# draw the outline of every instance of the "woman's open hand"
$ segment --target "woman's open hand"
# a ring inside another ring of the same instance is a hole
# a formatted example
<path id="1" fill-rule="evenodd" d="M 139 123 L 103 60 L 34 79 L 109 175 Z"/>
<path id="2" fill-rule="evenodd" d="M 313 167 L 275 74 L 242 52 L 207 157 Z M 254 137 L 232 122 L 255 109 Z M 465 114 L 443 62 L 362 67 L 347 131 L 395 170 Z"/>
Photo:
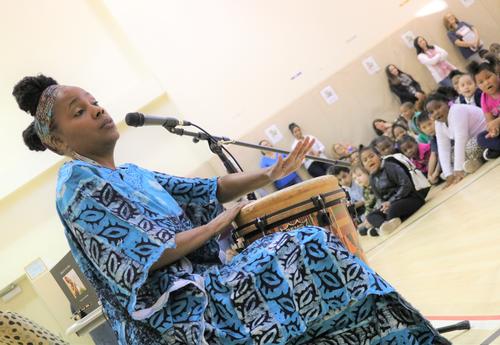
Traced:
<path id="1" fill-rule="evenodd" d="M 314 139 L 309 139 L 311 138 L 307 137 L 300 141 L 286 158 L 283 158 L 282 155 L 279 155 L 277 163 L 270 168 L 268 173 L 271 180 L 274 181 L 286 176 L 300 168 L 304 159 L 305 155 L 310 151 L 314 143 Z"/>

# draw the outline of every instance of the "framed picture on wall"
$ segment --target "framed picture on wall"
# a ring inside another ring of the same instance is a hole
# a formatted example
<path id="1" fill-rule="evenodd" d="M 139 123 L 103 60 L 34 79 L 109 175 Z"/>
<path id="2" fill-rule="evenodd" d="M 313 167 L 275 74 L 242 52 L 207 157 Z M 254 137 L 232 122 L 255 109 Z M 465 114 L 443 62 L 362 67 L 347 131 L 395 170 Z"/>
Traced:
<path id="1" fill-rule="evenodd" d="M 276 125 L 272 125 L 265 129 L 265 133 L 267 137 L 271 142 L 273 145 L 277 143 L 283 139 L 283 136 L 279 129 Z"/>
<path id="2" fill-rule="evenodd" d="M 404 42 L 408 47 L 409 48 L 414 48 L 414 41 L 416 37 L 414 33 L 411 31 L 406 31 L 401 37 Z"/>
<path id="3" fill-rule="evenodd" d="M 334 90 L 330 85 L 329 85 L 322 89 L 320 93 L 323 98 L 327 104 L 331 104 L 335 103 L 338 99 L 338 96 Z"/>
<path id="4" fill-rule="evenodd" d="M 375 60 L 373 56 L 369 56 L 369 57 L 363 60 L 362 63 L 366 70 L 371 76 L 381 70 L 379 66 Z"/>
<path id="5" fill-rule="evenodd" d="M 465 7 L 469 7 L 474 4 L 475 0 L 460 0 L 461 2 Z"/>

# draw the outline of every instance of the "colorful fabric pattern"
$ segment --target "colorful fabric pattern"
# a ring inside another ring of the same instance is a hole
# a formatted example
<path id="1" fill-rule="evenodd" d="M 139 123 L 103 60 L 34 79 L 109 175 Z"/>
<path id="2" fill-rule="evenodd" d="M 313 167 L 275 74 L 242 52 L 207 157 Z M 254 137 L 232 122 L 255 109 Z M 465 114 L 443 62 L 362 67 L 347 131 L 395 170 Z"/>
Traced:
<path id="1" fill-rule="evenodd" d="M 42 142 L 46 146 L 58 152 L 58 141 L 51 135 L 50 130 L 50 125 L 52 120 L 53 114 L 53 108 L 57 95 L 59 91 L 63 86 L 55 84 L 47 87 L 42 93 L 39 100 L 37 107 L 35 116 L 34 125 L 35 131 Z"/>
<path id="2" fill-rule="evenodd" d="M 395 292 L 393 288 L 357 258 L 350 254 L 332 234 L 318 227 L 306 227 L 286 233 L 277 233 L 259 239 L 228 263 L 224 264 L 216 240 L 209 241 L 201 248 L 169 266 L 149 273 L 150 268 L 166 249 L 175 247 L 175 234 L 208 222 L 223 209 L 216 199 L 217 180 L 180 178 L 153 172 L 128 164 L 113 170 L 79 161 L 72 161 L 61 167 L 57 189 L 57 208 L 65 227 L 65 232 L 72 251 L 83 272 L 96 289 L 109 320 L 121 344 L 222 344 L 226 345 L 319 344 L 450 344 L 440 337 L 424 318 Z"/>

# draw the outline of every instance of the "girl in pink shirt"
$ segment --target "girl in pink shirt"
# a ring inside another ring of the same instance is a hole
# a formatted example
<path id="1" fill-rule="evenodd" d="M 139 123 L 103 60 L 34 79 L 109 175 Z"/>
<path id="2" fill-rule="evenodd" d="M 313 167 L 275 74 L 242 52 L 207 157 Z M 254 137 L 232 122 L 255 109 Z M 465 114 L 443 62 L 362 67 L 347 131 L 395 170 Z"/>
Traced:
<path id="1" fill-rule="evenodd" d="M 496 73 L 496 69 L 498 62 L 495 56 L 491 55 L 487 55 L 482 63 L 473 62 L 467 67 L 469 71 L 474 78 L 478 86 L 483 93 L 481 99 L 481 105 L 486 121 L 486 131 L 478 135 L 478 144 L 487 149 L 484 154 L 484 158 L 487 160 L 496 158 L 500 156 L 500 79 Z"/>
<path id="2" fill-rule="evenodd" d="M 409 135 L 405 135 L 398 141 L 398 145 L 401 152 L 412 161 L 416 168 L 423 172 L 426 176 L 428 172 L 428 163 L 430 156 L 431 152 L 430 148 L 430 144 L 418 143 L 415 138 Z"/>

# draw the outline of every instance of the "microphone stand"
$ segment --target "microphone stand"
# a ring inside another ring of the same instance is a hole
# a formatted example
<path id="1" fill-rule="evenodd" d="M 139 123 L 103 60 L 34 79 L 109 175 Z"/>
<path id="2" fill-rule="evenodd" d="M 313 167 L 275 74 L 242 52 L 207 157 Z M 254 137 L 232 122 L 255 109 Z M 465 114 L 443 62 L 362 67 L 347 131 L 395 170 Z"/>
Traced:
<path id="1" fill-rule="evenodd" d="M 234 140 L 226 137 L 222 137 L 212 136 L 202 132 L 192 132 L 176 127 L 164 127 L 171 133 L 181 136 L 185 135 L 193 137 L 193 142 L 196 143 L 201 140 L 206 140 L 209 144 L 210 150 L 218 155 L 224 164 L 228 173 L 233 173 L 238 171 L 222 150 L 222 145 L 227 145 L 231 144 L 254 149 L 261 151 L 268 151 L 287 154 L 291 152 L 286 150 L 239 141 Z M 339 160 L 331 160 L 331 159 L 306 155 L 305 158 L 330 164 L 349 168 L 352 165 L 348 162 Z"/>

